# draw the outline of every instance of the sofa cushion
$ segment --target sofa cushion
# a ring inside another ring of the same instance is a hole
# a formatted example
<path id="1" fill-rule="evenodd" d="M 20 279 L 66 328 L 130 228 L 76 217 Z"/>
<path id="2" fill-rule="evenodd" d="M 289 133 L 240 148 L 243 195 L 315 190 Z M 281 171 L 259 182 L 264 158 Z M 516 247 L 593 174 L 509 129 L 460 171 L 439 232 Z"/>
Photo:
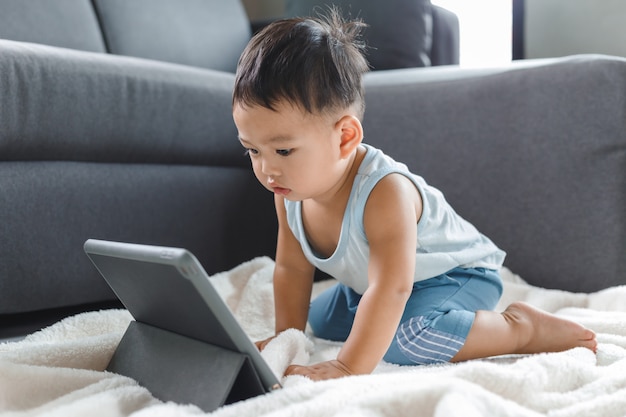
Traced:
<path id="1" fill-rule="evenodd" d="M 310 16 L 323 11 L 327 5 L 332 4 L 338 6 L 344 15 L 361 18 L 368 26 L 364 34 L 368 47 L 368 60 L 373 70 L 430 66 L 430 56 L 432 41 L 432 17 L 430 0 L 390 0 L 386 1 L 374 0 L 355 1 L 351 0 L 286 0 L 286 15 L 290 17 L 297 16 Z"/>
<path id="2" fill-rule="evenodd" d="M 239 1 L 224 0 L 94 0 L 94 4 L 101 21 L 102 29 L 109 53 L 153 59 L 219 70 L 234 72 L 239 56 L 249 40 L 251 33 L 250 25 L 244 9 Z"/>
<path id="3" fill-rule="evenodd" d="M 94 52 L 105 52 L 105 47 L 93 7 L 89 0 L 0 0 L 0 38 L 25 42 L 30 42 Z"/>
<path id="4" fill-rule="evenodd" d="M 433 23 L 432 30 L 432 44 L 430 58 L 432 66 L 449 65 L 458 65 L 460 62 L 460 29 L 458 17 L 452 12 L 444 8 L 432 5 L 432 19 Z"/>
<path id="5" fill-rule="evenodd" d="M 0 127 L 0 160 L 59 160 L 128 163 L 168 163 L 236 165 L 247 168 L 250 160 L 243 157 L 231 114 L 231 97 L 234 74 L 141 59 L 0 40 Z"/>

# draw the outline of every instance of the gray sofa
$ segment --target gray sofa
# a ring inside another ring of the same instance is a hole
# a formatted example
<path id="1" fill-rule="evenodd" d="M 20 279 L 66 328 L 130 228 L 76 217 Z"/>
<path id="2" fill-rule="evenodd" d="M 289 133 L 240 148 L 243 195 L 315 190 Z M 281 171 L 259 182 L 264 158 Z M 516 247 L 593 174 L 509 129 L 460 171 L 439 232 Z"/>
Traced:
<path id="1" fill-rule="evenodd" d="M 106 39 L 104 50 L 88 50 L 60 42 L 63 48 L 20 41 L 0 40 L 0 302 L 1 338 L 29 330 L 73 312 L 118 305 L 114 296 L 82 252 L 83 241 L 92 238 L 189 247 L 212 274 L 259 255 L 273 256 L 276 227 L 271 196 L 257 183 L 240 146 L 230 112 L 233 73 L 191 62 L 167 63 L 166 57 L 144 56 L 127 48 L 117 52 L 141 58 L 105 54 L 115 40 L 100 30 L 102 9 L 96 19 L 93 5 L 120 6 L 110 14 L 129 18 L 124 8 L 143 3 L 120 0 L 82 1 L 54 1 L 71 6 L 77 23 L 95 25 L 93 40 Z M 367 142 L 380 147 L 438 186 L 462 215 L 469 219 L 508 252 L 506 265 L 536 286 L 576 291 L 593 291 L 626 282 L 626 60 L 612 57 L 584 56 L 561 59 L 518 63 L 505 68 L 477 70 L 448 67 L 378 71 L 366 77 L 367 110 L 364 122 Z M 225 17 L 233 11 L 247 24 L 242 9 L 230 0 L 218 2 Z M 218 47 L 229 53 L 246 40 L 227 39 L 224 34 Z M 150 10 L 166 10 L 165 1 L 150 0 Z M 119 36 L 118 42 L 132 44 L 137 35 Z M 85 29 L 74 41 L 86 42 Z M 22 0 L 1 2 L 15 6 Z M 42 0 L 42 8 L 54 3 Z"/>

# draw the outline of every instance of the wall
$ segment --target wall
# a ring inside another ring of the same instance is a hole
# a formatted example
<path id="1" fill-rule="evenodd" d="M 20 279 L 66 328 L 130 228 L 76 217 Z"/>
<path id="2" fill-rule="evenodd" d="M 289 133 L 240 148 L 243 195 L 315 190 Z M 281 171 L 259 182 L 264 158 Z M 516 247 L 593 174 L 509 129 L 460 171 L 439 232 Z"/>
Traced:
<path id="1" fill-rule="evenodd" d="M 622 0 L 525 0 L 524 29 L 525 58 L 538 58 L 562 56 L 583 53 L 599 53 L 622 56 L 626 56 L 626 1 Z"/>

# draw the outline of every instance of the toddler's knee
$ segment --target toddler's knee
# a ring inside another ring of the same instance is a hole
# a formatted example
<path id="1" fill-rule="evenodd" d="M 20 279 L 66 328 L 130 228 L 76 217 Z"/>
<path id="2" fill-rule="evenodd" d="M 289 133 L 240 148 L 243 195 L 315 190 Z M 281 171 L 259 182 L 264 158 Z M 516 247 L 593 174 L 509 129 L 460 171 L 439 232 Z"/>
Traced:
<path id="1" fill-rule="evenodd" d="M 345 327 L 331 321 L 313 318 L 309 316 L 309 324 L 314 336 L 323 339 L 335 341 L 345 341 L 349 333 L 350 329 L 346 329 Z"/>
<path id="2" fill-rule="evenodd" d="M 308 318 L 308 323 L 311 329 L 314 336 L 317 337 L 326 339 L 325 335 L 326 336 L 328 332 L 328 323 L 325 321 L 320 319 L 316 316 L 310 314 Z"/>

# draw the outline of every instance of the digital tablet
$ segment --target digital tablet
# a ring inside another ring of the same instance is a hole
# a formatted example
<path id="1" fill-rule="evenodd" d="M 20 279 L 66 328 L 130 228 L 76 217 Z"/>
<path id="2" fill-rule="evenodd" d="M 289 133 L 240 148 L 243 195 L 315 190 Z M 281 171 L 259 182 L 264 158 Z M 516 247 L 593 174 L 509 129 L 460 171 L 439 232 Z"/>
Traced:
<path id="1" fill-rule="evenodd" d="M 145 324 L 248 356 L 267 393 L 280 387 L 280 381 L 262 357 L 256 346 L 247 335 L 211 283 L 208 275 L 196 257 L 186 249 L 88 239 L 84 245 L 85 252 L 114 292 L 136 321 Z"/>

